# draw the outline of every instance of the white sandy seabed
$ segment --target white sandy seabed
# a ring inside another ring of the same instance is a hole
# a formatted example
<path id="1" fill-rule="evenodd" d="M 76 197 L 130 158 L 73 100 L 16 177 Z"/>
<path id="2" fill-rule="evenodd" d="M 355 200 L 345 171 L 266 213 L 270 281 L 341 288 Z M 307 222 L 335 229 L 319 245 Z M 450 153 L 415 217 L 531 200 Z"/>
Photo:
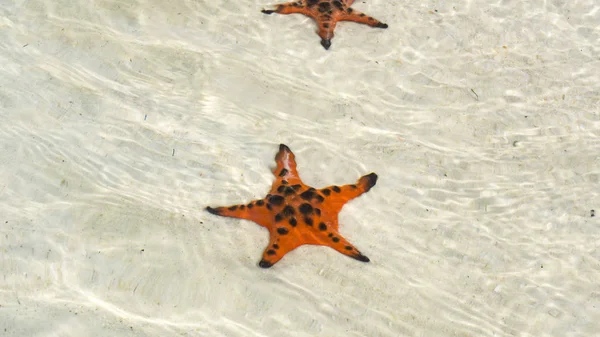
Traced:
<path id="1" fill-rule="evenodd" d="M 600 329 L 600 7 L 595 0 L 555 1 L 364 1 L 352 6 L 390 24 L 387 30 L 341 22 L 329 52 L 320 46 L 314 23 L 307 17 L 260 14 L 270 1 L 87 1 L 8 1 L 0 7 L 0 336 L 595 336 Z M 315 187 L 350 183 L 372 171 L 380 176 L 375 188 L 343 207 L 340 232 L 372 259 L 368 265 L 346 257 L 326 247 L 302 246 L 266 271 L 256 266 L 268 241 L 267 231 L 252 222 L 213 216 L 204 207 L 241 203 L 265 196 L 273 179 L 270 171 L 279 143 L 285 143 L 295 152 L 303 181 Z"/>

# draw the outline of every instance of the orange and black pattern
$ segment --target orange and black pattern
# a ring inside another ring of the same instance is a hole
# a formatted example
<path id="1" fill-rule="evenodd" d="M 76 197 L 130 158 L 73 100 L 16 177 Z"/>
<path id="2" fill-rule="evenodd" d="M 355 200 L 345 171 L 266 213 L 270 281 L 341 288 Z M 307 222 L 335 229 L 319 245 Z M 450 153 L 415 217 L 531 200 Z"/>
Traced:
<path id="1" fill-rule="evenodd" d="M 349 7 L 353 4 L 354 0 L 300 0 L 276 5 L 275 10 L 262 10 L 263 13 L 268 14 L 274 13 L 283 14 L 292 14 L 296 13 L 303 14 L 312 18 L 318 23 L 318 34 L 321 38 L 321 44 L 325 49 L 329 49 L 336 25 L 338 21 L 351 21 L 368 25 L 372 27 L 381 28 L 388 28 L 387 24 L 381 22 L 376 19 L 358 11 L 354 10 Z"/>
<path id="2" fill-rule="evenodd" d="M 270 241 L 259 264 L 260 267 L 269 268 L 277 262 L 286 254 L 299 246 L 307 244 L 328 246 L 343 254 L 363 262 L 369 262 L 369 259 L 344 238 L 338 231 L 338 214 L 345 203 L 370 190 L 376 184 L 377 176 L 374 172 L 360 178 L 356 183 L 342 186 L 333 186 L 317 189 L 305 185 L 301 180 L 296 169 L 295 157 L 291 150 L 285 145 L 281 144 L 278 152 L 275 158 L 277 165 L 273 172 L 276 178 L 268 195 L 263 199 L 253 201 L 249 203 L 224 207 L 206 208 L 210 213 L 217 215 L 251 220 L 268 229 L 270 233 Z"/>

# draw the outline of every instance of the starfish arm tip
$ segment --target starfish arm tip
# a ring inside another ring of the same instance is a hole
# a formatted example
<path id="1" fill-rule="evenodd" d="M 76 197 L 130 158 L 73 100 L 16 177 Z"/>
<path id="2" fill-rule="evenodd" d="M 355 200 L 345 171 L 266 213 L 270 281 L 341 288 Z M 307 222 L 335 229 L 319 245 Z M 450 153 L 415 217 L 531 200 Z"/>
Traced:
<path id="1" fill-rule="evenodd" d="M 275 12 L 274 10 L 263 10 L 265 9 L 261 10 L 262 13 L 267 14 L 271 14 Z"/>
<path id="2" fill-rule="evenodd" d="M 365 192 L 370 190 L 376 183 L 378 179 L 378 177 L 376 173 L 371 173 L 369 174 L 364 176 L 360 179 L 366 179 L 365 184 L 366 184 L 365 188 Z"/>
<path id="3" fill-rule="evenodd" d="M 280 144 L 279 151 L 286 151 L 291 152 L 290 148 L 288 146 L 284 144 Z"/>
<path id="4" fill-rule="evenodd" d="M 263 259 L 263 260 L 260 261 L 258 265 L 260 266 L 258 267 L 265 268 L 269 268 L 273 266 L 274 265 L 270 262 Z"/>
<path id="5" fill-rule="evenodd" d="M 220 214 L 219 210 L 216 209 L 209 206 L 207 206 L 206 209 L 209 213 L 217 215 L 221 215 Z"/>
<path id="6" fill-rule="evenodd" d="M 384 23 L 380 23 L 382 22 L 378 23 L 376 27 L 378 28 L 382 28 L 384 29 L 388 28 L 388 25 Z"/>
<path id="7" fill-rule="evenodd" d="M 330 48 L 331 44 L 331 40 L 329 39 L 322 39 L 321 42 L 322 46 L 327 50 Z"/>
<path id="8" fill-rule="evenodd" d="M 364 262 L 370 262 L 370 259 L 366 256 L 360 253 L 358 253 L 360 254 L 352 257 L 359 261 Z"/>

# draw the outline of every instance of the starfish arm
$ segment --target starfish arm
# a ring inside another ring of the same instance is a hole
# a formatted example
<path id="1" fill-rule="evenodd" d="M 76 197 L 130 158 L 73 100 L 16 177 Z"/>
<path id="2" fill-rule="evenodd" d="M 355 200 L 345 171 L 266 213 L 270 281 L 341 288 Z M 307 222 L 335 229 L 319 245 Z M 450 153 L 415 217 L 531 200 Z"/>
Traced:
<path id="1" fill-rule="evenodd" d="M 276 190 L 280 185 L 290 185 L 303 184 L 300 178 L 296 168 L 297 165 L 295 160 L 295 156 L 288 146 L 280 144 L 279 150 L 275 157 L 275 159 L 277 166 L 273 169 L 273 173 L 276 178 L 272 186 L 272 191 Z"/>
<path id="2" fill-rule="evenodd" d="M 268 268 L 272 266 L 280 260 L 289 252 L 293 250 L 304 243 L 294 238 L 294 236 L 287 231 L 280 229 L 272 230 L 269 244 L 263 253 L 261 261 L 259 262 L 259 266 L 263 268 Z M 284 226 L 279 228 L 285 228 Z"/>
<path id="3" fill-rule="evenodd" d="M 366 256 L 364 255 L 350 243 L 342 236 L 338 233 L 331 233 L 328 237 L 329 240 L 326 240 L 327 242 L 321 244 L 331 247 L 340 253 L 360 261 L 364 262 L 368 262 L 371 260 Z"/>
<path id="4" fill-rule="evenodd" d="M 338 21 L 350 21 L 354 22 L 368 25 L 372 27 L 381 28 L 388 28 L 388 25 L 372 17 L 358 11 L 348 8 L 345 14 L 339 14 Z"/>
<path id="5" fill-rule="evenodd" d="M 301 5 L 300 2 L 289 2 L 275 5 L 275 10 L 262 10 L 262 13 L 267 14 L 277 13 L 280 14 L 292 14 L 296 13 L 303 14 L 310 16 L 312 16 L 312 11 L 306 7 Z"/>
<path id="6" fill-rule="evenodd" d="M 247 204 L 243 204 L 213 208 L 209 206 L 205 209 L 212 214 L 227 217 L 239 218 L 253 221 L 262 226 L 267 228 L 271 217 L 271 213 L 265 200 L 260 199 L 251 202 Z"/>
<path id="7" fill-rule="evenodd" d="M 338 23 L 334 20 L 327 20 L 329 21 L 318 20 L 319 26 L 317 33 L 321 38 L 321 43 L 323 47 L 327 50 L 328 50 L 331 45 L 331 40 L 334 36 L 334 31 L 336 27 L 336 23 Z"/>
<path id="8" fill-rule="evenodd" d="M 330 186 L 319 190 L 320 194 L 324 194 L 324 204 L 326 208 L 331 207 L 335 212 L 339 212 L 345 203 L 369 191 L 376 183 L 378 178 L 375 173 L 371 173 L 364 176 L 359 179 L 356 184 L 350 184 L 342 186 Z"/>

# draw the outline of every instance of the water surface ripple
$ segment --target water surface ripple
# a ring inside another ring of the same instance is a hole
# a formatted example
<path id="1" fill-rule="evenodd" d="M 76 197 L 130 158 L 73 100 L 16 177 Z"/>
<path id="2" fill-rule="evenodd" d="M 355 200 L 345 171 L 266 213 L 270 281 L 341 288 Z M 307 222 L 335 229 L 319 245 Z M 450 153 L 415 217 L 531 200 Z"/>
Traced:
<path id="1" fill-rule="evenodd" d="M 37 1 L 6 1 L 0 10 L 0 193 L 0 331 L 6 336 L 590 336 L 600 331 L 599 181 L 600 177 L 600 12 L 594 0 L 532 2 L 514 1 L 397 2 L 378 0 L 354 3 L 354 7 L 390 24 L 386 31 L 340 22 L 330 51 L 321 48 L 314 23 L 306 17 L 260 14 L 272 1 Z M 286 143 L 295 153 L 303 181 L 315 187 L 351 183 L 372 170 L 380 176 L 377 185 L 368 193 L 346 205 L 340 215 L 341 233 L 372 259 L 370 264 L 359 263 L 325 247 L 300 247 L 268 271 L 257 267 L 269 233 L 251 222 L 212 216 L 203 210 L 208 205 L 227 205 L 264 197 L 272 181 L 273 158 L 279 143 Z"/>

